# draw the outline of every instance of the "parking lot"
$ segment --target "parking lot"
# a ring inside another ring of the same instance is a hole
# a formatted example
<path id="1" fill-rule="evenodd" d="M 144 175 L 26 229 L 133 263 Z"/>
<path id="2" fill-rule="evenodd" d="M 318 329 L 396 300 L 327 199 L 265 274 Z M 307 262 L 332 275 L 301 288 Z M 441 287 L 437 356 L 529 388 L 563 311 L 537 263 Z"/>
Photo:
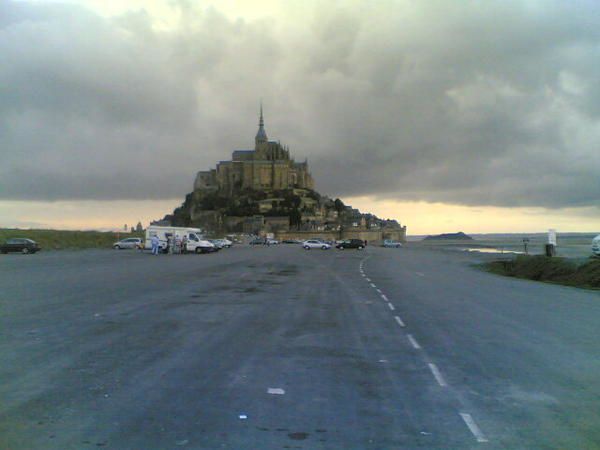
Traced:
<path id="1" fill-rule="evenodd" d="M 592 448 L 600 439 L 597 399 L 600 392 L 599 342 L 599 293 L 494 276 L 470 267 L 477 257 L 417 248 L 307 251 L 296 245 L 240 246 L 205 255 L 153 255 L 132 250 L 47 251 L 34 255 L 1 255 L 0 260 L 1 305 L 0 331 L 0 448 L 79 448 L 149 449 L 178 448 L 292 448 L 357 449 L 374 448 L 580 448 Z M 467 417 L 475 424 L 480 436 L 468 425 Z"/>

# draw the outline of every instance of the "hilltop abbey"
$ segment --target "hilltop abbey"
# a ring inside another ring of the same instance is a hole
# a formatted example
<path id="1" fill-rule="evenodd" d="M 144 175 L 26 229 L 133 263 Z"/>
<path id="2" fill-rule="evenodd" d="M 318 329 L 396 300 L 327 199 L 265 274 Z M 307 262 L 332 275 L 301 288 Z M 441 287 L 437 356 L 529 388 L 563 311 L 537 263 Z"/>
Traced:
<path id="1" fill-rule="evenodd" d="M 269 141 L 264 126 L 263 110 L 261 104 L 258 128 L 253 149 L 233 151 L 231 160 L 219 162 L 215 169 L 197 172 L 193 191 L 186 196 L 184 203 L 161 221 L 170 225 L 200 227 L 208 232 L 217 233 L 229 232 L 262 235 L 272 233 L 281 239 L 305 239 L 318 236 L 327 240 L 357 238 L 375 242 L 385 239 L 405 240 L 406 226 L 402 227 L 396 220 L 382 219 L 346 205 L 339 199 L 333 199 L 314 191 L 314 179 L 309 171 L 307 160 L 298 163 L 291 157 L 289 148 L 276 141 Z"/>
<path id="2" fill-rule="evenodd" d="M 290 156 L 289 148 L 275 141 L 269 141 L 265 131 L 263 113 L 261 104 L 258 130 L 255 140 L 255 146 L 253 150 L 234 150 L 230 161 L 222 161 L 212 170 L 198 172 L 194 184 L 194 190 L 208 191 L 212 190 L 230 194 L 245 189 L 263 190 L 302 189 L 314 189 L 314 181 L 308 169 L 307 161 L 297 163 Z"/>

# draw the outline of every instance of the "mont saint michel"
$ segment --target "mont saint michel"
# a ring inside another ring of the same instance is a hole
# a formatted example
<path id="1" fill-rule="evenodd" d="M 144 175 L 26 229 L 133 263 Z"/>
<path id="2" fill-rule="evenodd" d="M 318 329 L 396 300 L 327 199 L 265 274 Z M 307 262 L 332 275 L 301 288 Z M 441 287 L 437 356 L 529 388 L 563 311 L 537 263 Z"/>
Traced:
<path id="1" fill-rule="evenodd" d="M 230 160 L 220 161 L 215 168 L 198 172 L 193 184 L 193 191 L 187 195 L 183 205 L 162 220 L 174 225 L 197 226 L 211 232 L 240 232 L 258 234 L 272 233 L 281 239 L 292 238 L 321 237 L 331 239 L 359 238 L 370 241 L 378 241 L 385 239 L 406 240 L 406 227 L 392 219 L 382 219 L 370 213 L 364 213 L 343 203 L 339 198 L 332 199 L 315 191 L 315 181 L 310 172 L 308 160 L 297 162 L 292 155 L 290 148 L 279 141 L 269 139 L 266 132 L 262 104 L 259 115 L 258 130 L 254 139 L 254 149 L 233 150 Z"/>

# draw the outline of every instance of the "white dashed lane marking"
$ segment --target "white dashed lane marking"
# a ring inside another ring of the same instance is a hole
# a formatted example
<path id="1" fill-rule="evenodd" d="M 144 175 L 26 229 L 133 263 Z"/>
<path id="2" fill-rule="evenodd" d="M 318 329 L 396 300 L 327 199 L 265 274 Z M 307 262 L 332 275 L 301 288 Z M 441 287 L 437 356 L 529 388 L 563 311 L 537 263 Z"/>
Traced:
<path id="1" fill-rule="evenodd" d="M 434 377 L 440 386 L 444 387 L 448 385 L 447 384 L 441 373 L 435 364 L 429 363 L 428 365 Z"/>
<path id="2" fill-rule="evenodd" d="M 396 321 L 400 327 L 405 327 L 405 325 L 401 318 L 398 316 L 394 316 L 394 317 Z"/>
<path id="3" fill-rule="evenodd" d="M 421 349 L 420 345 L 418 343 L 415 339 L 411 334 L 408 334 L 407 337 L 413 347 L 414 348 L 418 350 L 419 349 Z"/>
<path id="4" fill-rule="evenodd" d="M 273 395 L 283 395 L 285 394 L 285 390 L 281 388 L 268 388 L 267 393 Z"/>
<path id="5" fill-rule="evenodd" d="M 462 418 L 469 429 L 476 438 L 477 442 L 488 442 L 488 439 L 484 436 L 482 432 L 474 421 L 471 415 L 467 413 L 459 413 Z"/>
<path id="6" fill-rule="evenodd" d="M 488 440 L 477 425 L 470 414 L 460 412 L 459 414 L 477 441 L 481 443 L 488 442 Z M 371 287 L 375 288 L 384 301 L 388 302 L 388 306 L 391 311 L 396 311 L 394 306 L 387 297 L 364 273 L 362 263 L 360 265 L 360 272 L 367 282 L 369 282 Z M 446 387 L 447 384 L 443 376 L 435 364 L 428 362 L 428 366 L 438 384 L 442 387 Z M 421 347 L 414 337 L 410 334 L 406 334 L 408 339 L 413 348 L 419 350 Z M 399 316 L 394 316 L 394 318 L 400 327 L 404 328 L 405 324 Z M 421 272 L 415 272 L 416 276 L 425 277 L 425 274 Z M 387 362 L 387 360 L 381 360 L 378 362 Z"/>

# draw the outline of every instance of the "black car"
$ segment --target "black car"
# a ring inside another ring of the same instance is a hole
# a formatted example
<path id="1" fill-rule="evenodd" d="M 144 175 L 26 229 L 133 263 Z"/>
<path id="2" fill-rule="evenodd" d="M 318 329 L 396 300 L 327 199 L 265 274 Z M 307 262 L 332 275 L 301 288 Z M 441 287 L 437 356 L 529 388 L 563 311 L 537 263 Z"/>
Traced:
<path id="1" fill-rule="evenodd" d="M 4 254 L 11 252 L 19 252 L 24 254 L 33 253 L 41 250 L 41 247 L 34 241 L 30 239 L 24 238 L 12 238 L 7 240 L 4 244 L 0 246 L 0 252 Z"/>
<path id="2" fill-rule="evenodd" d="M 295 239 L 285 239 L 281 241 L 283 242 L 281 243 L 286 244 L 302 244 L 302 241 Z"/>
<path id="3" fill-rule="evenodd" d="M 342 249 L 357 249 L 362 250 L 365 246 L 365 244 L 363 240 L 357 239 L 351 239 L 343 241 L 335 246 L 337 247 L 335 248 Z"/>

